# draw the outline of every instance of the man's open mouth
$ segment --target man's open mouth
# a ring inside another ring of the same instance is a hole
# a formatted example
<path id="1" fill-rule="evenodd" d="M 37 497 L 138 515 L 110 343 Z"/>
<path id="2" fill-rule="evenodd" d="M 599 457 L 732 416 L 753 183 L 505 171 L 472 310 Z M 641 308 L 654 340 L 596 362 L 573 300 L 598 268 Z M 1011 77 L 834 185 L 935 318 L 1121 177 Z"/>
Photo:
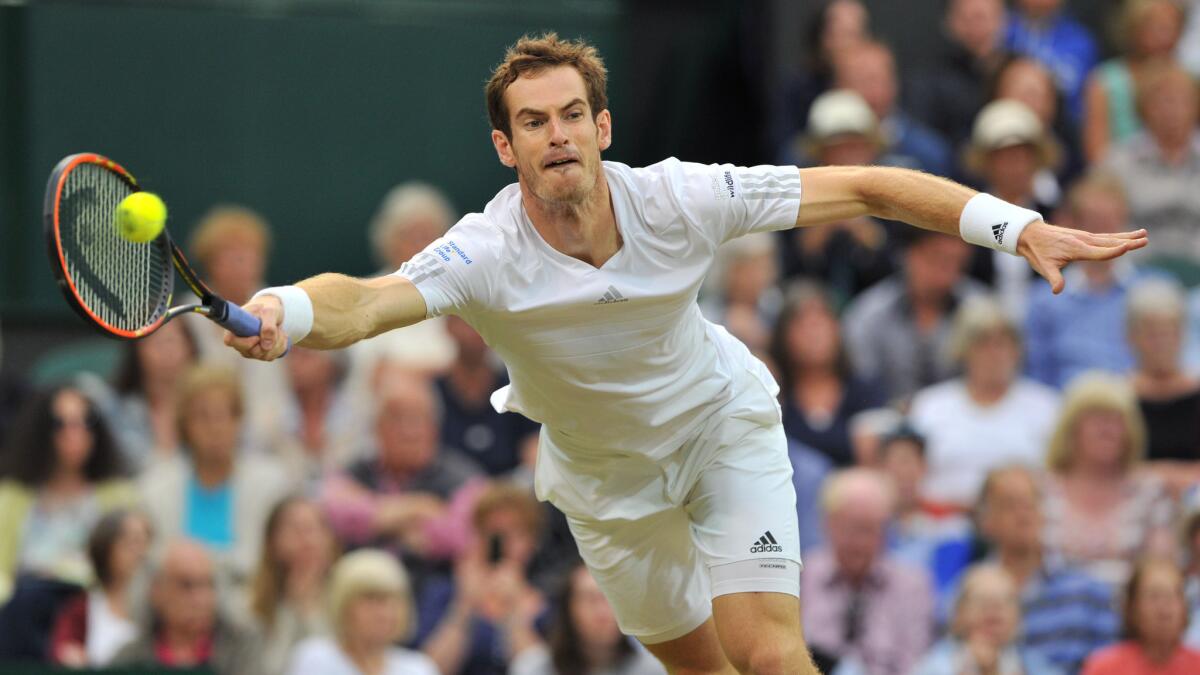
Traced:
<path id="1" fill-rule="evenodd" d="M 547 162 L 544 166 L 552 168 L 564 166 L 570 164 L 578 163 L 578 160 L 574 158 L 569 157 L 567 158 L 562 158 L 554 160 Z"/>

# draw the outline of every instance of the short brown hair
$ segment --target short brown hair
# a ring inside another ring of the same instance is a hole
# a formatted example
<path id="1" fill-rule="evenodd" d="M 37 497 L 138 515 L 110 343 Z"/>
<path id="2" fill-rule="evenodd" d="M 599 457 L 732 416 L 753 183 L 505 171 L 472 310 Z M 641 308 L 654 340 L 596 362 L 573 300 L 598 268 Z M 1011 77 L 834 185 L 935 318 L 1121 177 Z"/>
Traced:
<path id="1" fill-rule="evenodd" d="M 535 74 L 551 67 L 568 66 L 575 68 L 583 79 L 587 90 L 588 102 L 593 118 L 608 107 L 606 88 L 607 82 L 607 70 L 596 48 L 581 39 L 572 41 L 560 39 L 554 31 L 535 37 L 525 35 L 507 49 L 504 59 L 494 70 L 485 88 L 487 108 L 491 126 L 511 138 L 511 125 L 508 111 L 503 98 L 507 88 L 522 75 Z"/>
<path id="2" fill-rule="evenodd" d="M 541 506 L 534 496 L 525 488 L 515 484 L 505 483 L 495 483 L 485 488 L 478 498 L 472 512 L 472 523 L 476 531 L 480 531 L 488 518 L 494 513 L 511 509 L 517 512 L 527 532 L 536 537 L 541 533 L 544 521 L 544 516 Z"/>
<path id="3" fill-rule="evenodd" d="M 201 394 L 210 390 L 221 391 L 228 396 L 233 407 L 234 414 L 240 421 L 244 414 L 244 403 L 241 382 L 236 372 L 222 367 L 206 365 L 197 365 L 188 370 L 177 385 L 176 396 L 176 420 L 180 438 L 186 443 L 191 441 L 187 436 L 185 420 L 192 402 Z"/>
<path id="4" fill-rule="evenodd" d="M 257 248 L 265 254 L 269 251 L 271 243 L 270 229 L 263 217 L 255 211 L 243 206 L 224 204 L 213 207 L 201 218 L 192 234 L 189 242 L 192 255 L 202 264 L 208 265 L 217 251 L 232 242 L 246 242 Z"/>

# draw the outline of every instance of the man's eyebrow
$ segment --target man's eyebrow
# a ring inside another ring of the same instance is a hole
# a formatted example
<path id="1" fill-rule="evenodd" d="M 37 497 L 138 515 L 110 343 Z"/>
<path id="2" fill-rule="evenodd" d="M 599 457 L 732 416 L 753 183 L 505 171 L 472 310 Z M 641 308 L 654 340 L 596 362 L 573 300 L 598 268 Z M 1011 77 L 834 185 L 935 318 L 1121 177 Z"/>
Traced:
<path id="1" fill-rule="evenodd" d="M 539 116 L 546 114 L 541 111 L 526 107 L 516 111 L 515 117 L 520 117 L 524 115 Z M 572 107 L 576 105 L 587 103 L 582 99 L 577 97 L 561 107 L 564 110 Z"/>

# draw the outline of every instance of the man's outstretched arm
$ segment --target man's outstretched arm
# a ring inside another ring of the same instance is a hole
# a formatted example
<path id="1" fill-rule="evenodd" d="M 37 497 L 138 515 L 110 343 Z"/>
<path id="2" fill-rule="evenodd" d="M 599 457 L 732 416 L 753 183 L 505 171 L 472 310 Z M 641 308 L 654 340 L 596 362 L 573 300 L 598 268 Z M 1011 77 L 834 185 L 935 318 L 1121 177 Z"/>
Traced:
<path id="1" fill-rule="evenodd" d="M 358 279 L 338 274 L 326 273 L 301 281 L 295 286 L 282 289 L 268 289 L 245 305 L 245 309 L 262 320 L 263 328 L 258 337 L 239 338 L 227 333 L 224 340 L 246 357 L 263 360 L 273 360 L 284 353 L 290 333 L 306 332 L 296 343 L 304 347 L 319 349 L 341 348 L 389 330 L 419 322 L 426 317 L 426 304 L 421 294 L 408 279 L 398 276 L 386 276 L 368 279 Z M 290 307 L 294 315 L 288 316 L 284 306 Z"/>
<path id="2" fill-rule="evenodd" d="M 973 207 L 964 217 L 964 210 L 980 193 L 949 180 L 913 170 L 883 167 L 851 167 L 833 166 L 800 169 L 802 192 L 797 227 L 810 226 L 868 215 L 899 221 L 973 241 L 970 230 L 989 227 L 987 217 L 993 213 L 996 226 L 1004 223 L 1014 228 L 1008 234 L 1016 233 L 1015 252 L 1028 260 L 1032 267 L 1048 281 L 1056 294 L 1063 289 L 1062 267 L 1075 260 L 1101 260 L 1113 258 L 1146 245 L 1146 230 L 1104 235 L 1050 225 L 1039 219 L 1021 222 L 1021 210 L 986 197 L 973 203 Z M 999 248 L 1005 231 L 1000 229 L 995 248 Z"/>

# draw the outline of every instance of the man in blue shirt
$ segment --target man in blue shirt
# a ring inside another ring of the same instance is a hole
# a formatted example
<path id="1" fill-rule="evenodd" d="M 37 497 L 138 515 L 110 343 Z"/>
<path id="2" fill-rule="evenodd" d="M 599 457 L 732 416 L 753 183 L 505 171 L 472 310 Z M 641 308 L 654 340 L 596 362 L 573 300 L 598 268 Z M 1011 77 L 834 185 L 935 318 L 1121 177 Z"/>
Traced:
<path id="1" fill-rule="evenodd" d="M 1094 368 L 1121 374 L 1133 367 L 1133 359 L 1126 340 L 1125 304 L 1129 288 L 1141 274 L 1128 259 L 1106 262 L 1082 262 L 1068 270 L 1068 290 L 1055 298 L 1047 285 L 1039 280 L 1031 293 L 1025 333 L 1026 337 L 1027 370 L 1032 377 L 1048 385 L 1061 388 L 1081 372 Z M 1120 231 L 1127 223 L 1128 207 L 1121 184 L 1112 176 L 1093 174 L 1082 179 L 1069 190 L 1064 217 L 1075 227 L 1096 233 Z"/>
<path id="2" fill-rule="evenodd" d="M 1062 0 L 1017 0 L 1015 10 L 1010 14 L 1005 39 L 1005 46 L 1010 52 L 1029 56 L 1043 63 L 1053 73 L 1059 88 L 1066 98 L 1072 119 L 1078 121 L 1082 118 L 1084 88 L 1088 74 L 1098 61 L 1096 41 L 1085 27 L 1061 11 Z"/>
<path id="3" fill-rule="evenodd" d="M 1020 589 L 1022 612 L 1021 639 L 1024 647 L 1038 652 L 1053 664 L 1070 673 L 1078 672 L 1083 661 L 1090 652 L 1117 639 L 1119 626 L 1112 595 L 1107 586 L 1083 572 L 1046 556 L 1041 538 L 1043 516 L 1037 479 L 1028 467 L 1015 466 L 992 470 L 982 488 L 977 515 L 980 535 L 991 545 L 994 559 L 1014 577 Z"/>

